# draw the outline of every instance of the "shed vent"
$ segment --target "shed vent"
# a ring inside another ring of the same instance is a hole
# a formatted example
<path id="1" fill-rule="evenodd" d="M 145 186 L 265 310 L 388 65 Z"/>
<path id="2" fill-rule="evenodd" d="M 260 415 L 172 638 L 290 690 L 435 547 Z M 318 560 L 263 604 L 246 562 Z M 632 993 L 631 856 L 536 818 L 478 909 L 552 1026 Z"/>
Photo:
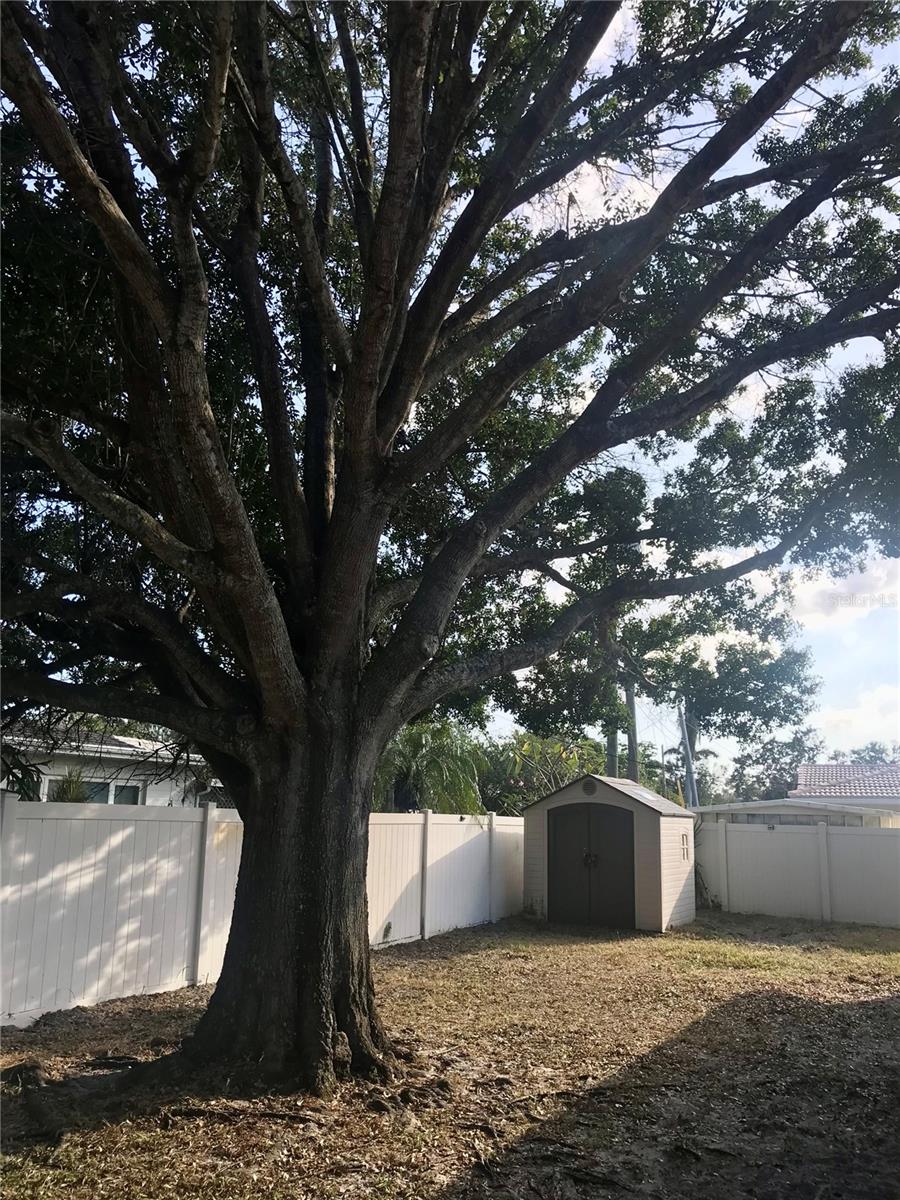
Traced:
<path id="1" fill-rule="evenodd" d="M 597 793 L 597 785 L 595 780 L 591 778 L 583 780 L 582 789 L 585 794 L 591 796 Z"/>

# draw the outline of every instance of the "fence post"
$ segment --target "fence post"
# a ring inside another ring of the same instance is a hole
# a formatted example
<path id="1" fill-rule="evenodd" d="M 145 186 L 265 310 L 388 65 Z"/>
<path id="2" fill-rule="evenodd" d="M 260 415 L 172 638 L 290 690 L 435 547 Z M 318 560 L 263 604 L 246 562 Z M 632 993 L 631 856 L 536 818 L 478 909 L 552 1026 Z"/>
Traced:
<path id="1" fill-rule="evenodd" d="M 428 924 L 428 873 L 429 835 L 431 810 L 426 809 L 423 813 L 421 848 L 420 880 L 421 884 L 420 905 L 420 938 L 423 940 L 427 938 Z"/>
<path id="2" fill-rule="evenodd" d="M 210 886 L 212 873 L 210 866 L 214 834 L 216 806 L 215 801 L 207 801 L 200 804 L 202 817 L 199 829 L 199 844 L 198 867 L 191 955 L 188 974 L 188 983 L 197 984 L 201 981 L 200 977 L 204 946 L 205 919 L 207 908 L 207 892 Z"/>
<path id="3" fill-rule="evenodd" d="M 721 894 L 720 898 L 722 911 L 729 912 L 729 890 L 728 867 L 727 839 L 728 821 L 720 817 L 717 821 L 717 829 L 719 837 L 719 861 L 721 884 Z"/>
<path id="4" fill-rule="evenodd" d="M 495 919 L 494 912 L 494 906 L 495 854 L 495 813 L 491 810 L 488 814 L 488 922 L 493 923 Z"/>
<path id="5" fill-rule="evenodd" d="M 819 883 L 822 920 L 826 922 L 831 922 L 830 872 L 828 844 L 828 826 L 826 822 L 819 821 L 817 825 L 819 865 Z"/>
<path id="6" fill-rule="evenodd" d="M 0 857 L 0 871 L 2 871 L 2 881 L 5 882 L 8 869 L 13 834 L 16 821 L 19 798 L 17 794 L 7 789 L 0 789 L 0 849 L 2 853 Z"/>

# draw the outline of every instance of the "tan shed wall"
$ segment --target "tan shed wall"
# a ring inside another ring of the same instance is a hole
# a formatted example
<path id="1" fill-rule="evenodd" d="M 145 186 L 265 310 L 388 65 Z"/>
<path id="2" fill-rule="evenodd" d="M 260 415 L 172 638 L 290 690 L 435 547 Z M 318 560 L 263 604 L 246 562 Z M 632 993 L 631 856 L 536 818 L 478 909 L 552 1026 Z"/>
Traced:
<path id="1" fill-rule="evenodd" d="M 547 843 L 548 813 L 551 808 L 573 803 L 602 803 L 626 809 L 634 814 L 635 925 L 639 930 L 660 931 L 664 929 L 660 880 L 660 816 L 651 809 L 598 782 L 596 795 L 587 796 L 582 792 L 580 783 L 573 784 L 556 795 L 525 810 L 524 912 L 542 919 L 547 918 Z M 691 822 L 678 818 L 669 818 L 669 824 L 691 826 Z"/>
<path id="2" fill-rule="evenodd" d="M 694 856 L 694 822 L 683 818 L 662 817 L 659 823 L 661 857 L 662 905 L 662 929 L 692 923 L 695 919 Z M 685 847 L 683 837 L 687 838 L 687 859 L 684 855 Z"/>

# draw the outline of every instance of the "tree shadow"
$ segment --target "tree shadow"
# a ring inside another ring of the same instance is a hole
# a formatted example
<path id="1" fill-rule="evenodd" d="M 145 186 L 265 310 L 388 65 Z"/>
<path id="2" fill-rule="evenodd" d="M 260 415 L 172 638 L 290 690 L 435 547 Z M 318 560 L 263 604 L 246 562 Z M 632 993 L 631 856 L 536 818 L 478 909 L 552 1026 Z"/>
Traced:
<path id="1" fill-rule="evenodd" d="M 900 1098 L 900 999 L 828 1004 L 775 990 L 744 994 L 719 1006 L 612 1078 L 566 1094 L 512 1099 L 533 1122 L 531 1130 L 503 1151 L 486 1157 L 441 1193 L 439 1200 L 487 1197 L 508 1200 L 579 1200 L 636 1195 L 671 1200 L 897 1200 L 900 1162 L 897 1115 Z"/>

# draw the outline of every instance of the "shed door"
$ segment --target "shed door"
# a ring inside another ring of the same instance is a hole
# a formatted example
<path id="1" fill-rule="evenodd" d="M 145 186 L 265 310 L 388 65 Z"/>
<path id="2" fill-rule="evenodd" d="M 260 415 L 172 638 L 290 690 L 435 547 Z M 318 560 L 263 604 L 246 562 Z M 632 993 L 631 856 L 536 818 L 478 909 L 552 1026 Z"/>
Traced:
<path id="1" fill-rule="evenodd" d="M 634 867 L 633 814 L 626 809 L 600 804 L 572 804 L 550 809 L 548 815 L 548 916 L 551 921 L 570 924 L 598 925 L 616 928 L 634 928 Z"/>
<path id="2" fill-rule="evenodd" d="M 589 804 L 592 863 L 590 873 L 590 923 L 615 928 L 635 928 L 634 884 L 634 844 L 633 815 L 631 811 L 611 805 Z"/>
<path id="3" fill-rule="evenodd" d="M 590 881 L 589 856 L 590 821 L 588 804 L 573 804 L 550 809 L 548 815 L 548 918 L 552 921 L 568 924 L 590 924 Z"/>

